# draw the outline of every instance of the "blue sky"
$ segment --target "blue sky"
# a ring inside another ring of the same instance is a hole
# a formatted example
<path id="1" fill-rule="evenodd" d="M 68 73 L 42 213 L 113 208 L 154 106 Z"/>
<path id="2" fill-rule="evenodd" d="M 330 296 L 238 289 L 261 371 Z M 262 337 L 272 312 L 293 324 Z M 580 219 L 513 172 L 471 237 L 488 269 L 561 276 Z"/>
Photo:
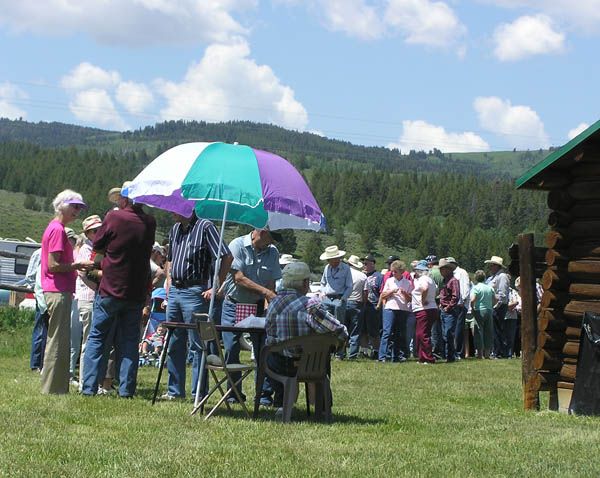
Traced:
<path id="1" fill-rule="evenodd" d="M 596 52 L 600 33 L 600 0 L 445 0 L 103 0 L 25 0 L 0 2 L 0 117 L 22 117 L 31 121 L 59 121 L 116 130 L 134 129 L 169 119 L 221 121 L 242 119 L 269 123 L 362 144 L 385 146 L 402 150 L 438 148 L 446 152 L 544 148 L 561 145 L 598 118 L 598 97 L 594 84 L 600 76 Z"/>

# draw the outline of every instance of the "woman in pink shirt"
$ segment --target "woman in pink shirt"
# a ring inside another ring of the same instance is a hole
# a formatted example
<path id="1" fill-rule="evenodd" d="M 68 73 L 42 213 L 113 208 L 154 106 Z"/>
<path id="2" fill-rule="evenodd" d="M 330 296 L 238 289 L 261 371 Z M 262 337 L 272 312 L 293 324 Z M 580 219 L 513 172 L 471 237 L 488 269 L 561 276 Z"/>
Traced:
<path id="1" fill-rule="evenodd" d="M 431 335 L 431 331 L 434 321 L 438 318 L 439 312 L 436 301 L 437 289 L 435 282 L 428 275 L 428 262 L 421 260 L 413 268 L 415 275 L 414 284 L 414 288 L 412 292 L 412 310 L 415 314 L 416 322 L 416 348 L 418 352 L 419 362 L 422 364 L 435 363 L 435 359 L 432 353 Z"/>
<path id="2" fill-rule="evenodd" d="M 382 316 L 383 325 L 378 358 L 380 362 L 385 362 L 390 360 L 393 362 L 405 362 L 407 353 L 407 344 L 406 340 L 407 320 L 410 311 L 412 284 L 404 275 L 405 269 L 405 265 L 402 261 L 396 260 L 389 265 L 392 275 L 385 282 L 381 296 L 385 303 Z M 392 349 L 390 353 L 390 346 Z"/>
<path id="3" fill-rule="evenodd" d="M 70 328 L 71 307 L 77 276 L 77 270 L 88 270 L 94 264 L 90 261 L 73 262 L 73 249 L 65 232 L 65 226 L 75 220 L 82 209 L 86 207 L 81 195 L 71 190 L 64 190 L 56 196 L 52 203 L 55 211 L 55 217 L 48 225 L 42 237 L 41 268 L 41 283 L 49 314 L 48 335 L 41 378 L 42 384 L 42 393 L 65 394 L 69 391 Z"/>

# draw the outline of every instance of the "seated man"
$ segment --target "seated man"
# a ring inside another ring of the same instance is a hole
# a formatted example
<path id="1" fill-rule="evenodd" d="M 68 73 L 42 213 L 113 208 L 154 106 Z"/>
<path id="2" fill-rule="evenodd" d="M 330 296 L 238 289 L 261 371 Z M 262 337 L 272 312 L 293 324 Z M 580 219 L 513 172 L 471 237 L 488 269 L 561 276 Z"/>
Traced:
<path id="1" fill-rule="evenodd" d="M 344 344 L 348 336 L 347 330 L 321 303 L 321 299 L 317 297 L 310 298 L 305 295 L 310 289 L 310 269 L 304 262 L 295 262 L 287 265 L 283 270 L 282 283 L 283 287 L 269 305 L 266 317 L 266 341 L 267 345 L 275 344 L 299 336 L 328 333 L 335 335 Z M 294 376 L 296 372 L 295 360 L 299 358 L 299 350 L 285 349 L 282 354 L 276 353 L 269 355 L 268 364 L 273 371 L 281 375 Z M 273 381 L 273 388 L 275 393 L 274 402 L 275 407 L 282 407 L 283 401 L 283 387 L 278 381 Z"/>

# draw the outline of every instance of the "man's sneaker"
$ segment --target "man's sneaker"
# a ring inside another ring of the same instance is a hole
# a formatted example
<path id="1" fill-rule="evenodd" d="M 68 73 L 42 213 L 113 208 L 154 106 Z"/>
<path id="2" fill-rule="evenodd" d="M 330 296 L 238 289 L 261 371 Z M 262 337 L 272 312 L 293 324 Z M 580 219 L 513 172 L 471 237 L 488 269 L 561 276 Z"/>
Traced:
<path id="1" fill-rule="evenodd" d="M 73 378 L 70 380 L 70 384 L 74 386 L 79 388 L 79 381 Z"/>
<path id="2" fill-rule="evenodd" d="M 115 391 L 111 389 L 102 388 L 104 387 L 99 387 L 97 393 L 97 395 L 110 395 Z"/>
<path id="3" fill-rule="evenodd" d="M 160 396 L 160 398 L 161 401 L 170 401 L 181 400 L 181 397 L 179 397 L 172 395 L 168 393 L 166 393 Z"/>
<path id="4" fill-rule="evenodd" d="M 260 406 L 268 407 L 272 407 L 273 406 L 273 402 L 271 398 L 269 397 L 261 397 L 260 400 Z"/>
<path id="5" fill-rule="evenodd" d="M 238 404 L 239 402 L 239 401 L 235 395 L 234 395 L 227 397 L 227 403 L 231 405 L 234 404 Z M 242 401 L 246 402 L 246 396 L 242 394 L 241 397 Z"/>

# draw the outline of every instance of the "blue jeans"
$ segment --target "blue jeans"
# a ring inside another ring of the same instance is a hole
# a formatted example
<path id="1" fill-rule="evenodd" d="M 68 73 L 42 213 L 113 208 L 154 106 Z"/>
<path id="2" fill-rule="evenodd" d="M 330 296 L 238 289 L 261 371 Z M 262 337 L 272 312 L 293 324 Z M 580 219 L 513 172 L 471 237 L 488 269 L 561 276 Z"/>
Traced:
<path id="1" fill-rule="evenodd" d="M 507 304 L 498 304 L 493 310 L 494 340 L 494 355 L 499 358 L 507 357 L 508 351 L 508 346 L 505 328 L 505 317 L 507 312 L 508 306 Z"/>
<path id="2" fill-rule="evenodd" d="M 70 374 L 71 378 L 75 378 L 75 371 L 78 365 L 81 349 L 83 329 L 83 325 L 80 321 L 79 314 L 78 300 L 73 298 L 70 323 L 71 328 L 70 335 Z"/>
<path id="3" fill-rule="evenodd" d="M 105 376 L 109 351 L 108 342 L 113 331 L 115 332 L 114 344 L 116 352 L 116 369 L 119 374 L 119 395 L 123 397 L 131 397 L 135 393 L 139 360 L 139 355 L 138 351 L 143 302 L 125 300 L 97 295 L 94 304 L 92 324 L 87 343 L 84 358 L 84 372 L 82 394 L 87 395 L 97 394 L 98 384 Z"/>
<path id="4" fill-rule="evenodd" d="M 506 356 L 508 358 L 512 358 L 515 342 L 517 329 L 517 325 L 518 319 L 505 319 L 505 336 L 507 341 Z"/>
<path id="5" fill-rule="evenodd" d="M 455 345 L 455 334 L 459 313 L 458 307 L 455 307 L 449 311 L 440 310 L 442 334 L 446 359 L 448 362 L 452 362 L 456 360 Z"/>
<path id="6" fill-rule="evenodd" d="M 188 329 L 174 328 L 172 332 L 167 353 L 168 383 L 168 394 L 177 397 L 185 397 L 186 373 L 186 362 L 188 343 L 192 359 L 192 396 L 195 396 L 200 370 L 200 364 L 203 348 L 197 329 Z M 168 294 L 167 313 L 167 321 L 172 322 L 195 323 L 192 313 L 208 313 L 209 307 L 209 301 L 205 301 L 201 295 L 205 288 L 201 286 L 185 288 L 171 287 Z M 206 369 L 203 375 L 204 394 L 206 393 L 207 379 Z"/>
<path id="7" fill-rule="evenodd" d="M 43 362 L 48 330 L 48 322 L 49 316 L 47 310 L 42 314 L 36 304 L 36 311 L 34 321 L 34 325 L 32 335 L 30 361 L 30 369 L 41 369 L 43 366 Z"/>
<path id="8" fill-rule="evenodd" d="M 431 335 L 432 353 L 439 357 L 446 358 L 445 353 L 444 343 L 442 331 L 441 321 L 441 317 L 437 317 L 433 323 L 431 329 Z"/>
<path id="9" fill-rule="evenodd" d="M 348 301 L 346 308 L 346 325 L 348 329 L 349 337 L 349 352 L 348 357 L 351 359 L 355 359 L 358 357 L 360 342 L 361 326 L 361 322 L 360 318 L 363 314 L 362 303 L 354 301 Z"/>
<path id="10" fill-rule="evenodd" d="M 391 355 L 391 359 L 394 363 L 406 360 L 405 352 L 406 350 L 406 333 L 407 327 L 408 311 L 387 309 L 383 309 L 383 327 L 379 351 L 379 361 L 387 360 L 390 346 L 392 347 Z"/>
<path id="11" fill-rule="evenodd" d="M 462 305 L 457 307 L 458 311 L 457 321 L 455 331 L 455 358 L 457 359 L 464 358 L 464 343 L 465 321 L 467 313 L 467 309 Z"/>
<path id="12" fill-rule="evenodd" d="M 407 357 L 411 355 L 416 358 L 418 357 L 416 343 L 416 318 L 414 312 L 409 312 L 407 322 L 407 348 L 406 355 Z"/>

